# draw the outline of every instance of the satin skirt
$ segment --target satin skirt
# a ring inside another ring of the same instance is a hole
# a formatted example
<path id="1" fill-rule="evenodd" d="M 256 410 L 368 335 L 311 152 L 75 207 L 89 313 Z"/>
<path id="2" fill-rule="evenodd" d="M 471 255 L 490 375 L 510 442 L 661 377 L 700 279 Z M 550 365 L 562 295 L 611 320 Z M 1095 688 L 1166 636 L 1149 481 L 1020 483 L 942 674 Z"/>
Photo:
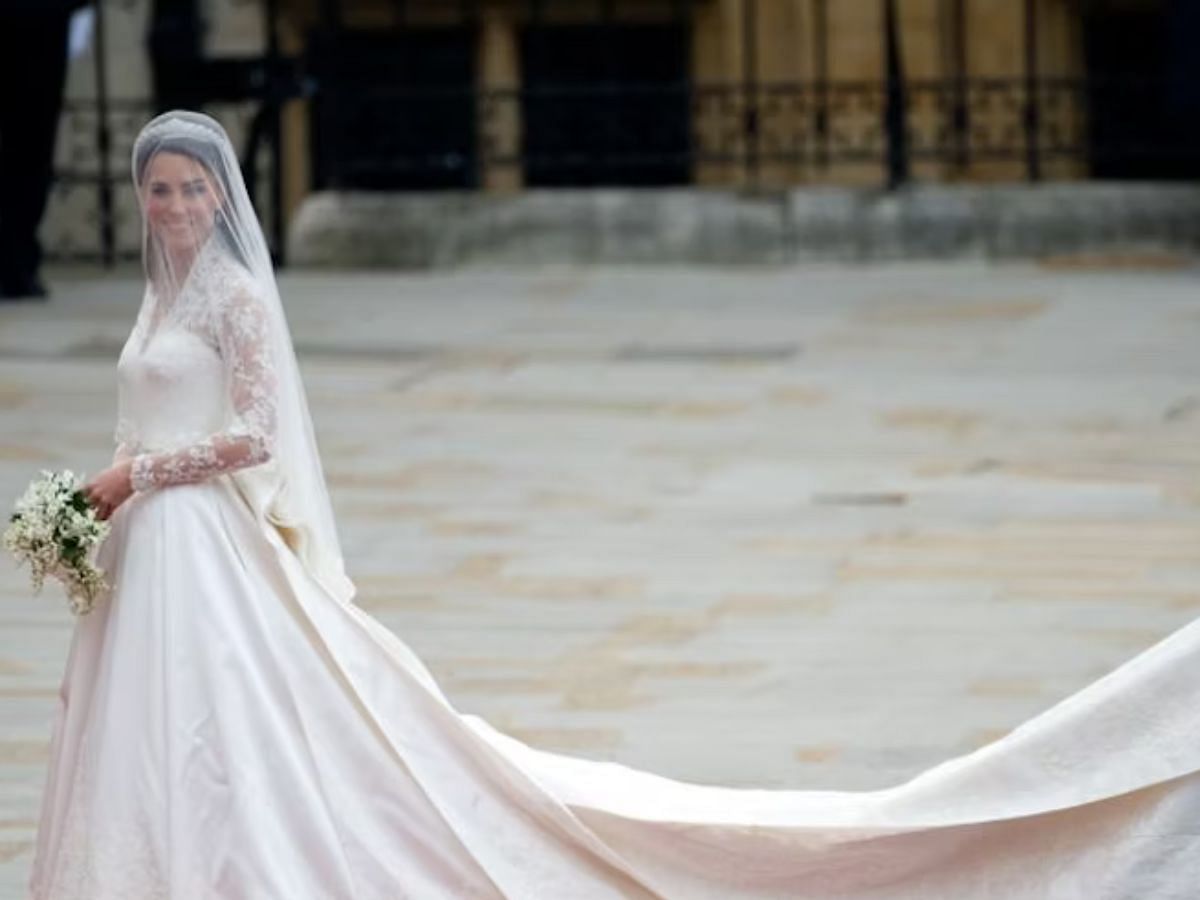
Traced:
<path id="1" fill-rule="evenodd" d="M 376 900 L 470 898 L 581 900 L 605 898 L 848 900 L 1191 900 L 1200 886 L 1200 622 L 1189 626 L 987 747 L 943 763 L 894 788 L 863 792 L 760 790 L 691 784 L 625 766 L 537 750 L 454 708 L 408 645 L 362 610 L 333 598 L 308 576 L 274 531 L 257 520 L 226 478 L 139 494 L 118 509 L 99 557 L 114 587 L 110 597 L 76 624 L 60 692 L 29 887 L 33 900 Z"/>

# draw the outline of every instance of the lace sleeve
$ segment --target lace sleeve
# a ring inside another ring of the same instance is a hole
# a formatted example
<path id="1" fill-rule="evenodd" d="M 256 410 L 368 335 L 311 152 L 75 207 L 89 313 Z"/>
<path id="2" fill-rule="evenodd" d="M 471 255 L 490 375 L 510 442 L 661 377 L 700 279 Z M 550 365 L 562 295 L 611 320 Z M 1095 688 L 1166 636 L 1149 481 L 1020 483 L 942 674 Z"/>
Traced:
<path id="1" fill-rule="evenodd" d="M 137 491 L 177 484 L 198 482 L 220 474 L 264 463 L 272 457 L 275 445 L 277 377 L 271 351 L 266 310 L 260 301 L 248 293 L 240 293 L 229 300 L 215 324 L 217 343 L 225 367 L 234 421 L 226 429 L 179 450 L 154 454 L 140 454 L 134 457 L 131 472 L 131 486 Z"/>

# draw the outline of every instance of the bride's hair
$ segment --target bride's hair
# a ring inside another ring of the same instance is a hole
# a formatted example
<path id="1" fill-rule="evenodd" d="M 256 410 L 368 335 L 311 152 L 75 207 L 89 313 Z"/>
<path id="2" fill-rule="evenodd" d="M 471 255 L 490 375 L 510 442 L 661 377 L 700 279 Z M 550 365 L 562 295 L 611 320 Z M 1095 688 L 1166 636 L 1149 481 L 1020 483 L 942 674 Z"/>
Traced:
<path id="1" fill-rule="evenodd" d="M 143 185 L 146 172 L 152 159 L 161 153 L 171 153 L 189 158 L 203 167 L 219 190 L 221 214 L 217 215 L 214 225 L 215 236 L 219 239 L 223 248 L 243 267 L 249 268 L 248 257 L 235 236 L 226 206 L 233 195 L 232 188 L 225 175 L 221 157 L 221 149 L 214 141 L 202 139 L 186 134 L 172 134 L 161 139 L 140 144 L 135 149 L 135 172 L 138 185 Z M 145 258 L 150 261 L 155 255 L 147 253 Z M 147 229 L 146 241 L 152 239 Z"/>

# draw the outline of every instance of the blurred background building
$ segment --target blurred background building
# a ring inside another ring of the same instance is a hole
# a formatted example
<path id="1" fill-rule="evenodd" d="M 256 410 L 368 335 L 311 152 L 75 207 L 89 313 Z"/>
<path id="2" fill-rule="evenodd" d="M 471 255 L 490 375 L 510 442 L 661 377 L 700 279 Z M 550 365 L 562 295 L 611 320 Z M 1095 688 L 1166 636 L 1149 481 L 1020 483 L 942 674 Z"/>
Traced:
<path id="1" fill-rule="evenodd" d="M 277 253 L 306 262 L 429 264 L 447 258 L 514 254 L 513 233 L 545 257 L 604 258 L 706 257 L 706 246 L 735 259 L 790 259 L 806 248 L 835 257 L 888 217 L 915 219 L 925 244 L 938 232 L 944 252 L 979 244 L 980 218 L 1025 221 L 1074 203 L 1071 222 L 1049 222 L 1052 235 L 1115 217 L 1120 235 L 1147 235 L 1147 225 L 1166 222 L 1165 240 L 1197 241 L 1195 182 L 1200 169 L 1200 5 L 1191 0 L 101 0 L 92 50 L 74 63 L 60 146 L 60 179 L 46 228 L 52 256 L 111 260 L 137 254 L 137 217 L 127 183 L 129 149 L 139 127 L 154 110 L 179 106 L 207 109 L 232 132 Z M 671 222 L 685 222 L 688 240 L 671 239 Z M 1011 186 L 1048 185 L 1036 197 Z M 890 195 L 904 198 L 896 209 L 877 206 Z M 1096 243 L 1093 234 L 1071 239 L 1081 247 Z"/>

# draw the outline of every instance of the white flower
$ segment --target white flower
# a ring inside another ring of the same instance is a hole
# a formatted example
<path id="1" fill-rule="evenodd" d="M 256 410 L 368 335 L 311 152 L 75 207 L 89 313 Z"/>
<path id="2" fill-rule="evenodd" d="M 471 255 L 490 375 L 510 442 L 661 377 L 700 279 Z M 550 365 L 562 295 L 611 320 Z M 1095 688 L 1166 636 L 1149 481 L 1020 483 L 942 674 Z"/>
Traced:
<path id="1" fill-rule="evenodd" d="M 100 520 L 82 493 L 80 480 L 70 469 L 55 473 L 44 469 L 39 479 L 35 479 L 15 504 L 9 527 L 3 535 L 3 544 L 16 558 L 18 563 L 29 563 L 33 588 L 40 592 L 47 574 L 57 579 L 65 586 L 71 610 L 77 614 L 89 612 L 98 598 L 109 589 L 103 578 L 104 573 L 89 560 L 91 553 L 109 534 L 109 524 Z"/>

